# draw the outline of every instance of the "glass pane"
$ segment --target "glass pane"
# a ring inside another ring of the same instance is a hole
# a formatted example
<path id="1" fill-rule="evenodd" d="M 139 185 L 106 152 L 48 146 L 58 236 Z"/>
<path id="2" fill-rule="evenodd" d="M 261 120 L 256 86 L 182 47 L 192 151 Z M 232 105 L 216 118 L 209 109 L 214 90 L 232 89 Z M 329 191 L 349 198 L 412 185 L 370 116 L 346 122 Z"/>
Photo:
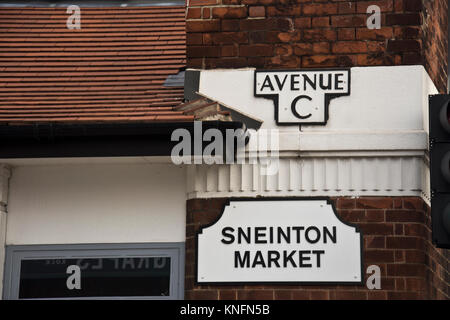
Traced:
<path id="1" fill-rule="evenodd" d="M 21 265 L 20 277 L 19 298 L 53 298 L 76 297 L 108 297 L 117 296 L 121 297 L 132 296 L 166 296 L 170 295 L 169 289 L 170 285 L 170 257 L 134 257 L 132 258 L 97 258 L 75 259 L 56 259 L 22 260 Z"/>

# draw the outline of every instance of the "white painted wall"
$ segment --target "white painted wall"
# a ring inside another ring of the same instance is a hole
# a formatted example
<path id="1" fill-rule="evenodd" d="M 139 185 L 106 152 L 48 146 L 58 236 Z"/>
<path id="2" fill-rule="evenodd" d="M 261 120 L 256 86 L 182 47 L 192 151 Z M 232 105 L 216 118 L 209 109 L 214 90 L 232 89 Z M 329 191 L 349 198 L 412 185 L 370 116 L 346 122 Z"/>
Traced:
<path id="1" fill-rule="evenodd" d="M 7 245 L 32 244 L 106 243 L 153 242 L 185 242 L 185 218 L 186 210 L 185 169 L 168 164 L 104 164 L 18 166 L 13 168 L 10 183 L 6 241 Z"/>
<path id="2" fill-rule="evenodd" d="M 207 197 L 225 196 L 230 193 L 236 196 L 275 195 L 295 195 L 300 196 L 321 195 L 349 195 L 354 196 L 377 195 L 422 195 L 427 199 L 429 195 L 425 152 L 428 148 L 428 95 L 438 93 L 424 66 L 361 67 L 351 68 L 350 95 L 332 99 L 329 106 L 329 118 L 326 125 L 303 125 L 277 126 L 274 118 L 275 108 L 272 100 L 254 96 L 254 68 L 231 70 L 201 70 L 199 92 L 204 95 L 264 121 L 262 128 L 279 130 L 280 172 L 272 177 L 260 177 L 254 173 L 259 170 L 244 166 L 232 169 L 219 166 L 213 169 L 191 168 L 188 174 L 193 177 L 189 190 L 189 197 Z"/>
<path id="3" fill-rule="evenodd" d="M 370 132 L 389 131 L 393 132 L 406 131 L 424 130 L 423 115 L 423 95 L 428 93 L 424 92 L 424 87 L 432 93 L 437 93 L 436 88 L 431 88 L 424 82 L 428 77 L 423 66 L 395 66 L 391 67 L 361 67 L 351 68 L 351 95 L 331 100 L 329 110 L 329 121 L 326 127 L 314 126 L 302 126 L 303 131 L 353 131 Z"/>
<path id="4" fill-rule="evenodd" d="M 254 69 L 222 70 L 202 70 L 200 77 L 200 93 L 224 103 L 243 112 L 264 120 L 262 128 L 276 128 L 288 135 L 294 134 L 300 141 L 301 150 L 356 150 L 361 149 L 365 150 L 422 149 L 426 148 L 426 137 L 421 135 L 427 131 L 427 117 L 428 95 L 438 93 L 423 66 L 393 66 L 391 67 L 359 67 L 351 68 L 351 95 L 332 99 L 329 106 L 329 119 L 327 125 L 323 126 L 302 125 L 300 133 L 298 125 L 277 127 L 274 118 L 274 103 L 270 100 L 254 96 Z M 291 148 L 286 144 L 286 150 Z M 380 142 L 379 138 L 384 135 Z"/>
<path id="5" fill-rule="evenodd" d="M 316 156 L 288 157 L 279 159 L 276 166 L 278 170 L 276 174 L 270 175 L 262 175 L 261 165 L 255 164 L 201 166 L 203 165 L 191 165 L 188 170 L 189 182 L 188 194 L 189 198 L 234 197 L 249 197 L 264 196 L 268 197 L 285 196 L 299 196 L 303 197 L 326 196 L 419 196 L 423 193 L 427 195 L 422 175 L 423 162 L 421 153 L 418 153 L 414 156 L 397 155 L 387 156 L 378 156 L 371 154 L 362 155 L 325 157 Z"/>

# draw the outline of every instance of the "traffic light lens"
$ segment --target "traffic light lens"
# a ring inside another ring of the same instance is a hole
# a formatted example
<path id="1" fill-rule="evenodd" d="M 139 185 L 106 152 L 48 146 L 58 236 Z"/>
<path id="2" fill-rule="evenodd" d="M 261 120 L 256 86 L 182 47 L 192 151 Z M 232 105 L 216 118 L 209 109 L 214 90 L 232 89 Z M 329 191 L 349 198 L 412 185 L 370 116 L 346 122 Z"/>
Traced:
<path id="1" fill-rule="evenodd" d="M 450 101 L 448 101 L 444 104 L 443 104 L 440 110 L 439 118 L 441 125 L 446 132 L 450 133 L 450 121 L 449 123 L 450 115 L 450 110 L 449 105 Z"/>

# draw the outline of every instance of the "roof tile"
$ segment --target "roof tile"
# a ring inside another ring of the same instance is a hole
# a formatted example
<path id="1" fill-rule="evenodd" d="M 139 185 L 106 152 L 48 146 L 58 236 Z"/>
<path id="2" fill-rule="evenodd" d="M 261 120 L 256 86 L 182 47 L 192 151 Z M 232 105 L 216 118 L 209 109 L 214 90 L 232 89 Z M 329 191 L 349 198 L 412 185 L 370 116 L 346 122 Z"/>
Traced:
<path id="1" fill-rule="evenodd" d="M 47 122 L 110 121 L 192 121 L 195 116 L 173 109 L 183 101 L 183 88 L 163 87 L 164 82 L 168 75 L 176 74 L 186 64 L 185 38 L 185 8 L 181 6 L 160 6 L 156 7 L 112 8 L 82 8 L 81 30 L 66 29 L 66 21 L 69 16 L 63 8 L 2 8 L 0 14 L 0 123 Z"/>

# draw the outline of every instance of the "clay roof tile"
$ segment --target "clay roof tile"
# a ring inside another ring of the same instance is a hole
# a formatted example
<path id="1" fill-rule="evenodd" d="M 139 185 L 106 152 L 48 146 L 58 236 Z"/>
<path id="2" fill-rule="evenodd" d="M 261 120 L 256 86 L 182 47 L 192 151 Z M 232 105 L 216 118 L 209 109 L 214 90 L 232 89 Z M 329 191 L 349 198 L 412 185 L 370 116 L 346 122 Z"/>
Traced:
<path id="1" fill-rule="evenodd" d="M 194 117 L 173 108 L 183 102 L 183 87 L 164 87 L 164 81 L 170 75 L 176 74 L 184 67 L 186 59 L 185 40 L 185 8 L 181 6 L 160 6 L 156 7 L 82 8 L 81 29 L 70 30 L 65 26 L 68 15 L 65 8 L 1 8 L 0 16 L 0 124 L 40 122 L 121 121 L 193 121 Z"/>

